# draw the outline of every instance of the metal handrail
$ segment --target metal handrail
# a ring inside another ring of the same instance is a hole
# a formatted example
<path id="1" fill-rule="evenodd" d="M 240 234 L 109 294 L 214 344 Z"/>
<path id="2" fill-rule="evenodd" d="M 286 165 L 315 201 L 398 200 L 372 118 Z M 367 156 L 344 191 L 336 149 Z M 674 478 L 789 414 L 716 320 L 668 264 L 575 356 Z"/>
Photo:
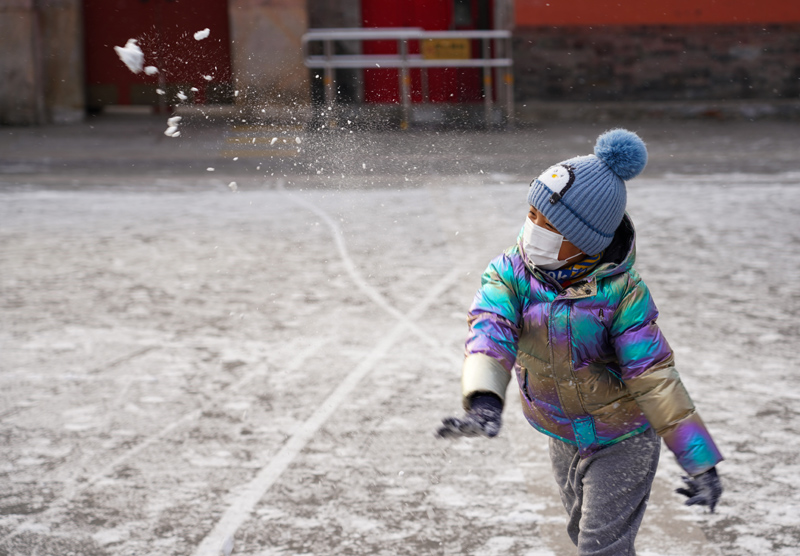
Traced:
<path id="1" fill-rule="evenodd" d="M 465 30 L 443 31 L 427 31 L 421 28 L 401 28 L 337 28 L 309 29 L 303 36 L 303 42 L 329 39 L 334 40 L 368 40 L 401 39 L 405 40 L 435 38 L 502 39 L 511 38 L 511 32 L 507 30 Z"/>
<path id="2" fill-rule="evenodd" d="M 326 102 L 330 107 L 335 103 L 334 68 L 364 69 L 381 68 L 400 69 L 399 76 L 400 95 L 403 108 L 402 127 L 407 127 L 411 108 L 410 68 L 421 68 L 424 72 L 428 68 L 443 67 L 464 68 L 468 67 L 483 68 L 483 94 L 487 124 L 491 123 L 492 107 L 493 72 L 503 70 L 502 85 L 505 91 L 506 119 L 508 126 L 513 125 L 513 80 L 511 50 L 511 32 L 506 30 L 429 31 L 418 28 L 332 28 L 328 29 L 311 29 L 301 38 L 305 67 L 325 70 L 323 80 Z M 409 53 L 408 41 L 422 41 L 430 39 L 459 39 L 480 40 L 482 57 L 465 59 L 426 59 L 422 55 Z M 397 40 L 398 54 L 335 54 L 334 41 L 355 41 L 361 43 L 367 40 Z M 310 54 L 309 44 L 322 42 L 323 54 Z M 493 41 L 496 52 L 501 51 L 505 57 L 491 57 Z"/>

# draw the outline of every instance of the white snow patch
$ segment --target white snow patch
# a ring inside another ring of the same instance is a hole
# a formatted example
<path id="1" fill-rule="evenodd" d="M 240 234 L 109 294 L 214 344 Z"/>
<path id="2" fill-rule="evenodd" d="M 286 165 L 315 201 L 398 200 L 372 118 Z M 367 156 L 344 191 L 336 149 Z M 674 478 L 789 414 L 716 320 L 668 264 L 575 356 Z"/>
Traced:
<path id="1" fill-rule="evenodd" d="M 211 29 L 207 28 L 206 29 L 199 31 L 195 32 L 194 35 L 194 39 L 198 41 L 202 40 L 206 38 L 210 35 L 210 30 Z"/>
<path id="2" fill-rule="evenodd" d="M 64 425 L 64 430 L 75 432 L 79 432 L 89 430 L 98 426 L 94 423 L 88 422 L 86 423 L 68 423 Z"/>
<path id="3" fill-rule="evenodd" d="M 188 99 L 188 95 L 187 97 L 182 91 L 179 91 L 176 96 L 182 101 L 184 101 Z"/>
<path id="4" fill-rule="evenodd" d="M 213 76 L 211 75 L 205 75 L 201 76 L 206 80 L 209 81 L 213 80 Z"/>
<path id="5" fill-rule="evenodd" d="M 154 66 L 148 66 L 144 67 L 144 73 L 147 75 L 154 75 L 158 73 L 160 71 Z"/>
<path id="6" fill-rule="evenodd" d="M 16 460 L 16 464 L 22 466 L 37 466 L 42 464 L 46 462 L 45 458 L 39 457 L 23 457 Z"/>
<path id="7" fill-rule="evenodd" d="M 138 45 L 136 39 L 129 39 L 124 47 L 115 46 L 114 49 L 121 60 L 133 73 L 141 73 L 144 60 L 144 55 L 141 49 Z"/>
<path id="8" fill-rule="evenodd" d="M 98 544 L 102 546 L 119 543 L 129 538 L 130 534 L 127 530 L 116 528 L 114 529 L 101 530 L 92 535 L 92 539 Z"/>
<path id="9" fill-rule="evenodd" d="M 225 467 L 230 467 L 234 463 L 229 456 L 220 456 L 216 455 L 207 457 L 199 456 L 193 457 L 189 459 L 189 463 L 193 466 L 198 467 L 212 467 L 216 468 Z"/>

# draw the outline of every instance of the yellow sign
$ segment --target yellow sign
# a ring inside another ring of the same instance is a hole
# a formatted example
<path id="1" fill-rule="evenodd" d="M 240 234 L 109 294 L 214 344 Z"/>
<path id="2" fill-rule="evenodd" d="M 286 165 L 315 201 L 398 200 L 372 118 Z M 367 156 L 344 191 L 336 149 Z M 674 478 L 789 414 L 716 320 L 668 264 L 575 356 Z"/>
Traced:
<path id="1" fill-rule="evenodd" d="M 434 59 L 438 60 L 445 59 L 471 59 L 471 51 L 469 39 L 428 39 L 421 42 L 423 59 Z"/>

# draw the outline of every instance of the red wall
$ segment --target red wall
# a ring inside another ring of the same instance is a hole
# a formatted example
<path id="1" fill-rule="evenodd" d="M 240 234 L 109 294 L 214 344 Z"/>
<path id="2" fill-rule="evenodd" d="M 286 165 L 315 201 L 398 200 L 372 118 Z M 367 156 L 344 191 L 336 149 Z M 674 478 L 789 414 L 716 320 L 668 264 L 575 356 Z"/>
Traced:
<path id="1" fill-rule="evenodd" d="M 625 25 L 676 24 L 681 25 L 704 24 L 787 23 L 800 22 L 800 0 L 672 0 L 664 1 L 640 0 L 515 0 L 516 26 L 573 25 Z"/>
<path id="2" fill-rule="evenodd" d="M 403 27 L 419 27 L 426 30 L 449 30 L 453 19 L 453 0 L 409 0 L 405 1 L 361 0 L 362 26 L 366 28 Z M 452 103 L 477 102 L 482 99 L 480 70 L 468 68 L 430 68 L 428 72 L 428 101 L 433 102 Z M 366 69 L 364 73 L 364 101 L 370 103 L 400 103 L 398 69 Z M 365 41 L 363 48 L 364 54 L 397 54 L 397 41 Z M 411 102 L 422 102 L 422 76 L 420 70 L 414 69 L 411 73 Z M 411 54 L 419 53 L 417 41 L 411 41 L 408 46 Z M 477 55 L 475 43 L 473 47 L 473 56 Z M 473 15 L 477 9 L 473 0 Z"/>
<path id="3" fill-rule="evenodd" d="M 145 65 L 155 65 L 160 71 L 160 76 L 170 92 L 167 104 L 176 104 L 175 91 L 180 90 L 193 97 L 192 102 L 205 103 L 213 88 L 222 86 L 228 88 L 231 82 L 230 42 L 227 0 L 83 0 L 86 79 L 90 107 L 98 101 L 92 97 L 92 91 L 99 86 L 116 91 L 110 104 L 156 103 L 154 90 L 159 82 L 159 75 L 134 74 L 120 61 L 112 46 L 124 46 L 129 38 L 136 38 L 145 55 Z M 205 28 L 211 29 L 211 36 L 197 42 L 192 34 Z M 135 100 L 133 90 L 151 90 L 152 94 L 143 95 L 149 102 Z M 199 91 L 195 96 L 189 90 L 194 85 Z M 213 75 L 211 82 L 204 79 L 202 75 Z M 100 104 L 109 103 L 107 99 Z"/>

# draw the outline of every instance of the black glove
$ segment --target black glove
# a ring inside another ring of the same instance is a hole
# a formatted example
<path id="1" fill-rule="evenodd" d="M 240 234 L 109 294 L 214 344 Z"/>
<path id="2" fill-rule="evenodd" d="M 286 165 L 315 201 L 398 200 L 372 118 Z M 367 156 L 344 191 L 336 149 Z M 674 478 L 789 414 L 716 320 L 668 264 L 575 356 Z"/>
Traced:
<path id="1" fill-rule="evenodd" d="M 677 493 L 685 495 L 689 499 L 684 503 L 689 506 L 697 504 L 708 506 L 711 513 L 713 513 L 723 491 L 722 485 L 715 468 L 713 466 L 711 469 L 693 478 L 684 476 L 683 479 L 688 488 L 682 488 L 676 489 Z"/>
<path id="2" fill-rule="evenodd" d="M 499 433 L 502 423 L 501 413 L 504 404 L 498 396 L 488 393 L 480 393 L 472 396 L 469 410 L 460 418 L 449 417 L 442 420 L 442 426 L 437 429 L 437 436 L 444 438 L 467 436 L 479 436 L 494 437 Z"/>

